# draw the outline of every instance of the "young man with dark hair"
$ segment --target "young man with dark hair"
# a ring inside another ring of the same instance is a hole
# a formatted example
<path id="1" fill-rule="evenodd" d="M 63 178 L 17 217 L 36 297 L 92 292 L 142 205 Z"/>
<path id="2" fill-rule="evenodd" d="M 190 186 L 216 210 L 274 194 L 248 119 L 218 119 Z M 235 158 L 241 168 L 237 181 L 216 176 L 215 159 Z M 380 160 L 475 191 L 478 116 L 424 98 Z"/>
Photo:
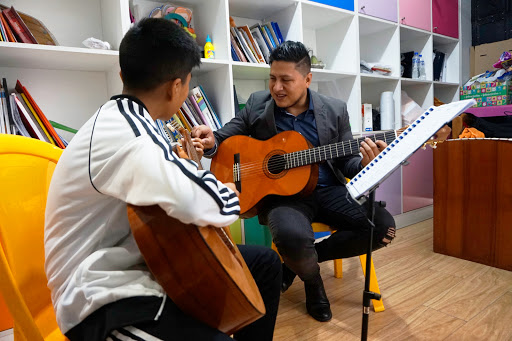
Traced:
<path id="1" fill-rule="evenodd" d="M 369 223 L 366 217 L 368 207 L 361 206 L 348 196 L 345 177 L 352 177 L 371 161 L 386 146 L 385 142 L 367 139 L 361 145 L 360 151 L 362 156 L 345 157 L 320 164 L 318 183 L 313 193 L 307 197 L 295 196 L 269 196 L 263 200 L 263 212 L 259 216 L 260 222 L 269 226 L 274 241 L 284 261 L 282 291 L 286 291 L 297 274 L 305 283 L 307 312 L 318 321 L 329 321 L 332 317 L 330 306 L 323 284 L 318 263 L 329 260 L 360 255 L 366 252 L 369 234 Z M 213 156 L 218 145 L 227 138 L 234 135 L 248 135 L 260 140 L 266 140 L 280 132 L 288 130 L 298 131 L 315 146 L 330 144 L 352 139 L 352 135 L 346 105 L 343 101 L 319 94 L 309 89 L 312 78 L 310 57 L 307 48 L 300 42 L 286 41 L 271 53 L 269 90 L 253 93 L 242 110 L 227 125 L 213 133 L 207 126 L 195 127 L 193 135 L 202 138 L 206 156 Z M 390 244 L 395 234 L 395 223 L 392 216 L 381 206 L 377 205 L 375 215 L 374 250 Z M 331 236 L 316 244 L 311 225 L 313 221 L 322 222 L 338 229 Z"/>
<path id="2" fill-rule="evenodd" d="M 192 69 L 200 64 L 200 54 L 196 43 L 181 27 L 166 19 L 143 19 L 128 31 L 120 45 L 120 63 L 124 94 L 113 97 L 101 107 L 80 130 L 63 153 L 56 167 L 49 190 L 45 221 L 45 269 L 59 328 L 71 340 L 232 340 L 228 336 L 183 313 L 166 294 L 149 271 L 132 235 L 127 216 L 127 203 L 142 206 L 157 204 L 169 215 L 187 224 L 226 226 L 238 219 L 239 203 L 234 184 L 219 182 L 210 172 L 197 169 L 197 164 L 189 160 L 179 159 L 157 130 L 155 119 L 168 120 L 179 108 L 188 95 Z M 276 253 L 264 247 L 240 246 L 240 250 L 262 294 L 267 314 L 235 335 L 236 340 L 272 340 L 279 301 L 281 280 L 281 263 Z M 202 155 L 202 143 L 195 138 L 195 148 Z M 187 255 L 183 255 L 179 262 L 187 262 Z"/>

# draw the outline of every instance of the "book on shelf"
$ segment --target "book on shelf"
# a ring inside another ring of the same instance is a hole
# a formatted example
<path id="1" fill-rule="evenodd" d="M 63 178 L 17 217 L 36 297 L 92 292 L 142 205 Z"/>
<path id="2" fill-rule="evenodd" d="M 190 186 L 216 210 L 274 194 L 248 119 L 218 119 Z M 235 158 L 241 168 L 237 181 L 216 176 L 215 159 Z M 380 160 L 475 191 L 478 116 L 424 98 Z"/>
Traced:
<path id="1" fill-rule="evenodd" d="M 182 107 L 185 108 L 185 111 L 189 116 L 191 118 L 195 121 L 194 125 L 205 125 L 206 123 L 199 114 L 192 103 L 194 101 L 191 101 L 189 97 L 187 97 Z"/>
<path id="2" fill-rule="evenodd" d="M 6 19 L 4 15 L 3 11 L 0 11 L 0 21 L 2 26 L 5 31 L 6 37 L 7 35 L 7 40 L 5 41 L 12 42 L 17 42 L 17 41 Z"/>
<path id="3" fill-rule="evenodd" d="M 25 94 L 21 94 L 16 91 L 13 92 L 17 97 L 26 110 L 36 122 L 44 135 L 48 140 L 45 139 L 45 141 L 50 143 L 54 145 L 56 145 L 52 138 L 45 127 L 44 126 L 39 117 L 30 104 L 26 98 Z"/>
<path id="4" fill-rule="evenodd" d="M 192 130 L 192 126 L 190 122 L 188 121 L 183 112 L 183 110 L 181 107 L 178 112 L 176 114 L 179 118 L 186 130 L 187 129 L 190 133 Z"/>
<path id="5" fill-rule="evenodd" d="M 199 87 L 195 87 L 189 91 L 189 98 L 194 106 L 194 107 L 198 112 L 202 118 L 206 125 L 208 125 L 212 130 L 216 130 L 216 126 L 213 122 L 211 116 L 204 100 L 199 89 Z"/>
<path id="6" fill-rule="evenodd" d="M 23 86 L 18 79 L 15 88 L 22 96 L 25 96 L 27 102 L 33 109 L 38 118 L 40 119 L 42 127 L 44 127 L 55 143 L 59 147 L 63 149 L 65 148 L 65 144 L 62 140 L 57 133 L 54 128 L 48 120 L 27 89 Z"/>
<path id="7" fill-rule="evenodd" d="M 34 38 L 38 44 L 49 45 L 58 45 L 57 41 L 53 35 L 42 22 L 31 16 L 22 12 L 18 11 L 14 9 L 14 10 L 18 15 L 23 22 L 30 33 Z M 0 4 L 0 11 L 5 10 L 10 8 L 7 6 Z"/>
<path id="8" fill-rule="evenodd" d="M 29 133 L 22 120 L 19 112 L 16 105 L 15 106 L 14 104 L 12 113 L 13 119 L 13 128 L 10 133 L 14 135 L 18 134 L 27 137 L 32 137 L 30 133 Z"/>
<path id="9" fill-rule="evenodd" d="M 33 138 L 36 138 L 42 141 L 49 142 L 48 137 L 44 133 L 33 116 L 26 109 L 15 93 L 10 94 L 11 102 L 11 107 L 16 108 L 20 114 L 20 116 L 25 126 L 25 127 Z"/>
<path id="10" fill-rule="evenodd" d="M 272 24 L 272 22 L 268 22 L 263 25 L 268 29 L 269 34 L 273 37 L 272 38 L 276 46 L 277 47 L 280 43 L 279 38 L 278 38 L 274 29 L 274 27 Z"/>
<path id="11" fill-rule="evenodd" d="M 4 94 L 6 113 L 7 122 L 8 126 L 8 130 L 11 134 L 13 133 L 11 129 L 13 125 L 13 120 L 11 106 L 10 102 L 9 95 L 6 78 L 2 78 L 2 86 Z"/>
<path id="12" fill-rule="evenodd" d="M 255 40 L 259 47 L 261 52 L 264 59 L 267 64 L 269 63 L 270 55 L 270 51 L 260 30 L 258 27 L 254 27 L 250 29 L 250 30 Z"/>
<path id="13" fill-rule="evenodd" d="M 277 22 L 271 22 L 271 25 L 277 38 L 279 42 L 279 44 L 282 44 L 284 41 L 283 37 L 279 28 L 279 26 Z"/>
<path id="14" fill-rule="evenodd" d="M 199 85 L 200 90 L 202 94 L 208 108 L 218 129 L 222 128 L 222 124 L 219 118 L 209 100 L 206 94 L 206 93 L 201 85 Z"/>
<path id="15" fill-rule="evenodd" d="M 238 43 L 238 38 L 234 36 L 234 34 L 232 30 L 230 30 L 230 35 L 231 45 L 235 52 L 239 60 L 240 61 L 244 62 L 248 62 L 248 61 L 245 55 L 239 42 Z"/>
<path id="16" fill-rule="evenodd" d="M 237 28 L 243 33 L 244 37 L 248 43 L 249 47 L 252 48 L 252 51 L 256 58 L 259 63 L 265 64 L 266 62 L 259 47 L 259 46 L 255 40 L 248 26 L 244 25 Z"/>
<path id="17" fill-rule="evenodd" d="M 16 11 L 12 5 L 11 8 L 6 9 L 2 10 L 2 11 L 16 38 L 20 42 L 34 44 L 38 43 L 36 39 L 30 31 L 24 22 Z"/>
<path id="18" fill-rule="evenodd" d="M 262 28 L 263 29 L 265 30 L 266 34 L 270 41 L 273 49 L 277 47 L 278 44 L 277 37 L 274 41 L 274 36 L 272 33 L 273 31 L 271 27 L 270 28 L 266 25 L 263 25 Z"/>
<path id="19" fill-rule="evenodd" d="M 258 23 L 250 27 L 251 31 L 254 30 L 258 30 L 263 38 L 264 41 L 266 46 L 269 51 L 272 51 L 274 47 L 271 42 L 265 29 L 261 24 Z"/>
<path id="20" fill-rule="evenodd" d="M 258 63 L 255 56 L 253 54 L 241 32 L 235 27 L 231 27 L 231 31 L 232 31 L 234 36 L 238 39 L 238 41 L 240 44 L 241 48 L 249 62 L 254 63 Z"/>

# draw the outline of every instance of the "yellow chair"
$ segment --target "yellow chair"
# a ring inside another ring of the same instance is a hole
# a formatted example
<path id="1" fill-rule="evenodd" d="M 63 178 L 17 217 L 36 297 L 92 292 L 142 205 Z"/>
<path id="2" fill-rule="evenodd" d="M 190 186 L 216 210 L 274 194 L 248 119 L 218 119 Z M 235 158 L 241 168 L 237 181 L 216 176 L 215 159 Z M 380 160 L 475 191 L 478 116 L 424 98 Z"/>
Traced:
<path id="1" fill-rule="evenodd" d="M 373 259 L 371 261 L 371 267 L 370 271 L 371 275 L 370 280 L 370 291 L 380 294 L 380 291 L 378 283 L 374 266 Z M 329 232 L 332 234 L 333 230 L 327 225 L 322 223 L 318 223 L 314 222 L 312 226 L 314 232 Z M 335 278 L 342 278 L 342 259 L 334 259 L 334 274 Z M 375 312 L 380 312 L 385 310 L 383 303 L 382 298 L 379 300 L 372 300 L 373 306 Z M 364 276 L 365 275 L 366 265 L 366 254 L 364 254 L 359 256 L 360 261 Z M 272 241 L 272 249 L 278 252 L 276 246 Z"/>
<path id="2" fill-rule="evenodd" d="M 66 340 L 57 325 L 44 270 L 44 217 L 47 193 L 52 175 L 62 150 L 48 143 L 25 137 L 1 134 L 0 139 L 0 238 L 3 246 L 0 250 L 0 290 L 14 320 L 14 339 L 32 341 L 39 340 Z"/>

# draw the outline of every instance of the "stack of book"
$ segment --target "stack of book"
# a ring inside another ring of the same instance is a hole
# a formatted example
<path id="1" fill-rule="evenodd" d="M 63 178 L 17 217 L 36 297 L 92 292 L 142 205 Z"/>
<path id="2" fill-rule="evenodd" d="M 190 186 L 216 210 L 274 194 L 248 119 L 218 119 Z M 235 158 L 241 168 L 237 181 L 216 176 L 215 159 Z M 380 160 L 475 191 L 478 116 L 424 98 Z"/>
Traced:
<path id="1" fill-rule="evenodd" d="M 231 41 L 231 52 L 233 61 L 237 61 L 255 63 L 268 64 L 271 51 L 284 41 L 278 25 L 276 22 L 270 22 L 263 24 L 256 24 L 250 27 L 247 25 L 237 27 L 234 23 L 234 21 L 231 21 L 230 35 Z"/>
<path id="2" fill-rule="evenodd" d="M 178 142 L 180 138 L 179 134 L 173 127 L 176 123 L 191 132 L 193 127 L 199 125 L 207 125 L 214 131 L 222 127 L 222 125 L 218 117 L 206 95 L 203 88 L 199 85 L 190 90 L 189 95 L 177 113 L 172 116 L 170 120 L 166 121 L 156 120 L 157 124 L 163 136 L 170 142 Z"/>
<path id="3" fill-rule="evenodd" d="M 34 44 L 56 45 L 56 41 L 53 36 L 41 22 L 34 18 L 23 13 L 16 11 L 12 6 L 9 8 L 0 4 L 0 41 L 7 42 L 16 42 Z"/>
<path id="4" fill-rule="evenodd" d="M 44 114 L 26 88 L 25 88 L 18 79 L 14 90 L 9 92 L 6 79 L 4 77 L 0 86 L 0 133 L 19 135 L 35 138 L 52 144 L 64 149 L 67 144 L 67 142 L 59 136 Z"/>

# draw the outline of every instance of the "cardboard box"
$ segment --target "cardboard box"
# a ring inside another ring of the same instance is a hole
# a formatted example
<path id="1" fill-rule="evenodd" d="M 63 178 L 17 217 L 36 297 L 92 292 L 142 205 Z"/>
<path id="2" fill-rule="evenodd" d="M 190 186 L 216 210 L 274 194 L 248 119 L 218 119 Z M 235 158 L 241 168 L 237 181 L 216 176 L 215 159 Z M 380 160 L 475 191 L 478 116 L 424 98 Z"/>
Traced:
<path id="1" fill-rule="evenodd" d="M 508 51 L 512 53 L 512 39 L 508 39 L 510 40 L 506 40 L 493 43 L 479 45 L 474 47 L 471 47 L 470 52 L 470 59 L 471 77 L 483 73 L 488 70 L 494 70 L 493 64 L 497 62 L 504 51 Z"/>
<path id="2" fill-rule="evenodd" d="M 507 105 L 511 103 L 510 97 L 512 94 L 512 81 L 505 81 L 485 82 L 473 84 L 470 86 L 460 86 L 460 100 L 474 98 L 477 102 L 476 107 L 498 106 L 503 105 Z"/>

